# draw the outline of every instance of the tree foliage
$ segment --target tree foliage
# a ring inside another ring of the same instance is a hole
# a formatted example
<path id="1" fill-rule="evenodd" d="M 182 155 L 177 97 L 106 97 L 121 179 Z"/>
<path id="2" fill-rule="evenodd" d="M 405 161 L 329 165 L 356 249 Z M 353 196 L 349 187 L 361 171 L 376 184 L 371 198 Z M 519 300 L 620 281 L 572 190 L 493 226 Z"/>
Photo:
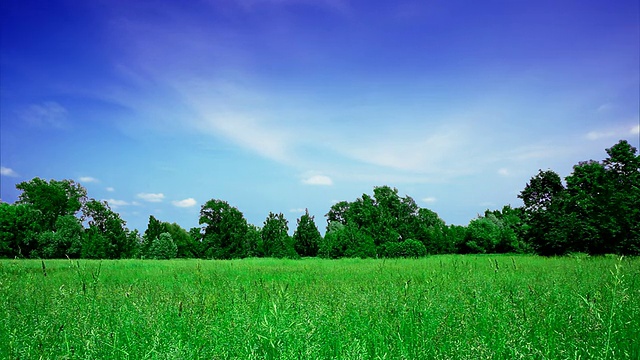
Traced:
<path id="1" fill-rule="evenodd" d="M 152 259 L 171 259 L 176 257 L 178 253 L 178 246 L 174 242 L 170 233 L 164 232 L 152 241 L 151 245 L 148 251 L 148 257 Z"/>
<path id="2" fill-rule="evenodd" d="M 288 234 L 288 222 L 282 213 L 275 214 L 270 212 L 264 223 L 261 234 L 264 250 L 264 256 L 278 258 L 294 258 L 299 257 L 294 248 L 293 239 Z"/>
<path id="3" fill-rule="evenodd" d="M 29 204 L 36 210 L 40 212 L 39 224 L 43 230 L 54 230 L 56 221 L 58 217 L 66 215 L 74 215 L 80 210 L 87 199 L 87 192 L 85 188 L 71 180 L 64 180 L 60 181 L 54 180 L 47 181 L 36 177 L 29 181 L 22 182 L 17 184 L 16 188 L 23 191 L 19 196 L 17 203 L 22 204 Z"/>
<path id="4" fill-rule="evenodd" d="M 242 213 L 237 208 L 230 206 L 226 201 L 211 199 L 201 207 L 199 224 L 204 226 L 204 231 L 202 243 L 204 256 L 208 258 L 223 259 L 228 259 L 245 257 L 244 248 L 244 240 L 248 227 L 247 223 Z"/>
<path id="5" fill-rule="evenodd" d="M 293 239 L 296 252 L 301 256 L 306 257 L 315 257 L 318 252 L 318 244 L 323 239 L 314 221 L 314 217 L 309 215 L 308 209 L 305 209 L 305 214 L 301 216 L 301 218 L 297 220 L 297 227 L 293 235 Z"/>

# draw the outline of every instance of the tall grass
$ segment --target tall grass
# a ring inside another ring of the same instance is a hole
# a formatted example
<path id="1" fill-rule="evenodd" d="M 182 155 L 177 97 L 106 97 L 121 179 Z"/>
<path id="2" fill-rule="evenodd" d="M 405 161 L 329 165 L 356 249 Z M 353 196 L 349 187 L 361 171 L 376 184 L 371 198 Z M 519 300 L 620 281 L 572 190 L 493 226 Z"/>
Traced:
<path id="1" fill-rule="evenodd" d="M 640 359 L 640 259 L 596 258 L 544 258 L 524 256 L 436 256 L 415 260 L 293 260 L 251 259 L 228 261 L 177 260 L 169 261 L 45 261 L 47 277 L 40 261 L 0 261 L 0 358 L 16 359 L 47 358 L 189 359 L 210 358 L 275 359 L 488 359 Z"/>

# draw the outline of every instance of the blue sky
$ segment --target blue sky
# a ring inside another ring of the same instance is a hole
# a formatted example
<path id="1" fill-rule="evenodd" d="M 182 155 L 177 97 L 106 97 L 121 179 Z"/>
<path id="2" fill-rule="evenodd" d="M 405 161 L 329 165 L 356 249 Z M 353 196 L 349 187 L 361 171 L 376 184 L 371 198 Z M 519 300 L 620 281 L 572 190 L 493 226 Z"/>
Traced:
<path id="1" fill-rule="evenodd" d="M 443 1 L 251 0 L 150 1 L 80 0 L 59 1 L 3 0 L 0 22 L 1 199 L 12 203 L 18 196 L 15 183 L 33 178 L 80 180 L 92 198 L 107 200 L 131 227 L 145 230 L 149 215 L 190 228 L 197 225 L 200 206 L 209 199 L 222 199 L 239 208 L 250 222 L 260 226 L 270 211 L 285 213 L 292 232 L 300 212 L 307 208 L 324 231 L 324 215 L 335 201 L 355 199 L 378 185 L 389 185 L 438 213 L 449 224 L 464 224 L 486 209 L 522 204 L 516 196 L 538 169 L 554 169 L 564 178 L 578 161 L 606 158 L 605 149 L 624 138 L 638 148 L 640 115 L 640 10 L 638 0 L 600 1 Z"/>

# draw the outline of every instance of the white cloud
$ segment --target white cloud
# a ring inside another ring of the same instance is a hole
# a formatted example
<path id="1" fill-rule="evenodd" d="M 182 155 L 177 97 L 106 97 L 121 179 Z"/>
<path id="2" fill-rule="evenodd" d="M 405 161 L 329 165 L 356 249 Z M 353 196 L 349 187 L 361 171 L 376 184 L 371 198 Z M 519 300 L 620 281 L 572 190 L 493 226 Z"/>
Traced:
<path id="1" fill-rule="evenodd" d="M 588 133 L 587 132 L 586 138 L 590 140 L 597 140 L 603 138 L 607 138 L 614 137 L 616 133 L 612 131 L 592 131 Z"/>
<path id="2" fill-rule="evenodd" d="M 499 175 L 504 176 L 509 176 L 510 174 L 509 170 L 506 168 L 500 168 L 497 172 Z"/>
<path id="3" fill-rule="evenodd" d="M 13 169 L 5 167 L 0 167 L 0 173 L 2 176 L 13 177 L 17 177 L 18 175 Z"/>
<path id="4" fill-rule="evenodd" d="M 82 176 L 84 177 L 80 177 L 79 180 L 80 182 L 89 183 L 94 183 L 99 182 L 99 180 L 93 177 L 87 176 Z"/>
<path id="5" fill-rule="evenodd" d="M 177 201 L 172 201 L 172 204 L 177 207 L 181 207 L 185 208 L 188 207 L 192 207 L 196 205 L 197 203 L 197 201 L 193 198 L 189 198 L 185 199 Z"/>
<path id="6" fill-rule="evenodd" d="M 294 208 L 289 210 L 292 213 L 305 213 L 305 209 L 303 208 Z"/>
<path id="7" fill-rule="evenodd" d="M 22 119 L 33 126 L 42 127 L 46 127 L 63 128 L 67 126 L 67 117 L 68 113 L 66 109 L 55 101 L 50 101 L 40 104 L 34 104 L 30 106 L 22 112 Z"/>
<path id="8" fill-rule="evenodd" d="M 629 135 L 636 135 L 640 134 L 640 125 L 636 125 L 629 128 L 625 128 L 619 127 L 614 129 L 600 130 L 596 130 L 588 132 L 585 137 L 590 140 L 596 140 L 610 138 L 622 138 Z"/>
<path id="9" fill-rule="evenodd" d="M 428 203 L 434 203 L 438 200 L 434 197 L 426 197 L 422 199 L 423 202 Z"/>
<path id="10" fill-rule="evenodd" d="M 165 196 L 161 193 L 139 193 L 138 195 L 137 193 L 137 198 L 141 199 L 148 202 L 162 202 Z"/>
<path id="11" fill-rule="evenodd" d="M 312 176 L 305 177 L 302 181 L 304 184 L 311 185 L 329 186 L 333 185 L 333 182 L 331 178 L 327 176 L 323 175 L 310 175 Z"/>
<path id="12" fill-rule="evenodd" d="M 105 190 L 109 192 L 113 192 L 116 190 L 112 187 L 107 187 Z"/>
<path id="13" fill-rule="evenodd" d="M 122 206 L 127 206 L 132 205 L 128 202 L 123 200 L 111 199 L 104 199 L 111 207 L 116 208 Z"/>

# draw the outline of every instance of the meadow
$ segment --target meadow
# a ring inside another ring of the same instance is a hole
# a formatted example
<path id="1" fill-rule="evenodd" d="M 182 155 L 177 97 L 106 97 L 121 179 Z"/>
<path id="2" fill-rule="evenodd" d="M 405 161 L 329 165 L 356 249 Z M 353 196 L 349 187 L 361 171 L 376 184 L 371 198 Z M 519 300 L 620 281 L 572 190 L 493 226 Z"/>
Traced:
<path id="1" fill-rule="evenodd" d="M 0 359 L 410 359 L 640 359 L 640 258 L 601 257 L 471 256 L 453 255 L 411 259 L 352 259 L 332 260 L 310 259 L 295 260 L 253 259 L 222 261 L 194 260 L 102 260 L 0 260 Z"/>

